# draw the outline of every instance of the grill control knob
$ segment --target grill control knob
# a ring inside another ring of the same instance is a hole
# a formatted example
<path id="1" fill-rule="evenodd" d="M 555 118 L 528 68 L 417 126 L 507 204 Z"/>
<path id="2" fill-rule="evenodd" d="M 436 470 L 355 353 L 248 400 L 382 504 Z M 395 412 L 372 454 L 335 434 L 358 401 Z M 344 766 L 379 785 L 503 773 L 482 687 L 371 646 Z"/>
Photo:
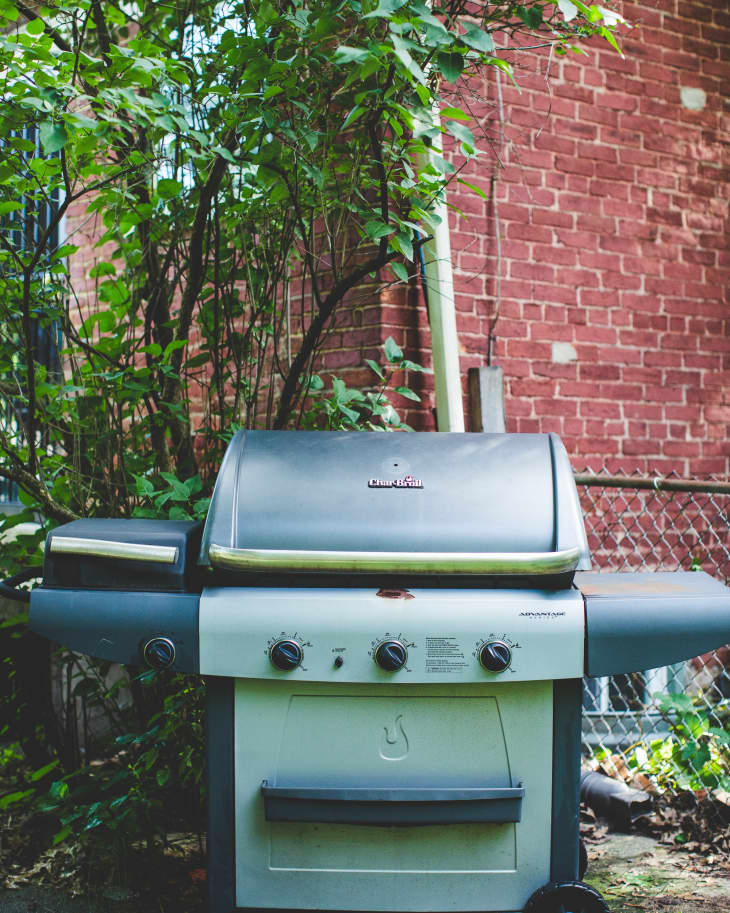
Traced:
<path id="1" fill-rule="evenodd" d="M 271 663 L 278 669 L 284 671 L 289 671 L 294 669 L 300 665 L 303 657 L 302 649 L 296 641 L 284 639 L 278 641 L 271 646 L 269 653 Z"/>
<path id="2" fill-rule="evenodd" d="M 174 644 L 170 639 L 163 637 L 155 637 L 146 642 L 143 648 L 143 658 L 147 665 L 154 669 L 159 670 L 167 669 L 172 666 L 175 660 L 175 648 Z"/>
<path id="3" fill-rule="evenodd" d="M 377 648 L 374 657 L 376 664 L 381 668 L 386 671 L 392 672 L 397 671 L 403 667 L 407 660 L 407 652 L 405 647 L 400 641 L 389 641 L 382 642 Z"/>
<path id="4" fill-rule="evenodd" d="M 505 671 L 510 665 L 512 657 L 512 653 L 510 647 L 502 641 L 491 641 L 482 646 L 479 653 L 479 662 L 486 671 L 497 673 Z"/>

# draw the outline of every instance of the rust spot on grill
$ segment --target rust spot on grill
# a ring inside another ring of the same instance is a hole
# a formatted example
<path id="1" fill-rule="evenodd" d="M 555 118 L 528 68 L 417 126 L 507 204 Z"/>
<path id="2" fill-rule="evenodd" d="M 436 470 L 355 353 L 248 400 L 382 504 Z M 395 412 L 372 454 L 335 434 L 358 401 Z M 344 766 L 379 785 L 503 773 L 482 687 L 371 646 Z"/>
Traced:
<path id="1" fill-rule="evenodd" d="M 397 588 L 389 589 L 381 588 L 376 594 L 378 597 L 390 599 L 415 599 L 414 595 L 404 588 Z"/>

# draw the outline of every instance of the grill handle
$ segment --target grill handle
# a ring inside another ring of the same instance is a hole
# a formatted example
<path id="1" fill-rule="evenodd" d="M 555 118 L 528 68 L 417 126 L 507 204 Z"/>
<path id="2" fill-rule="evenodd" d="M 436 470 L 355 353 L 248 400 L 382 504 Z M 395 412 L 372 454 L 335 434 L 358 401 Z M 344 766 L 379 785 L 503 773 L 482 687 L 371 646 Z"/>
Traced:
<path id="1" fill-rule="evenodd" d="M 515 787 L 477 788 L 338 788 L 283 786 L 272 786 L 265 779 L 261 786 L 266 820 L 275 821 L 348 824 L 386 826 L 413 826 L 467 823 L 515 823 L 521 821 L 521 807 L 525 791 L 522 785 Z"/>
<path id="2" fill-rule="evenodd" d="M 174 565 L 178 559 L 179 549 L 175 546 L 170 546 L 80 537 L 60 536 L 52 536 L 48 548 L 50 553 L 57 554 L 148 562 Z"/>
<path id="3" fill-rule="evenodd" d="M 580 559 L 580 549 L 572 548 L 551 552 L 468 553 L 452 552 L 401 552 L 298 550 L 287 550 L 236 548 L 210 544 L 208 554 L 211 565 L 221 569 L 252 571 L 319 571 L 349 573 L 368 573 L 457 574 L 496 576 L 529 575 L 551 575 L 574 572 Z"/>

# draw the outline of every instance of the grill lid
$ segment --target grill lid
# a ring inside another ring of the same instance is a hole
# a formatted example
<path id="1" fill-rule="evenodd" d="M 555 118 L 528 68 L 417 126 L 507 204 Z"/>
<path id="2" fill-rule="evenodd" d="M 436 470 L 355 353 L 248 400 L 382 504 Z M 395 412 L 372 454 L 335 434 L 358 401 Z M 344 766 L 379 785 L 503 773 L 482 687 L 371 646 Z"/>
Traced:
<path id="1" fill-rule="evenodd" d="M 429 574 L 559 574 L 573 571 L 578 564 L 589 568 L 586 540 L 572 474 L 562 443 L 553 435 L 239 431 L 230 443 L 220 471 L 203 534 L 201 563 L 234 570 L 369 572 Z"/>

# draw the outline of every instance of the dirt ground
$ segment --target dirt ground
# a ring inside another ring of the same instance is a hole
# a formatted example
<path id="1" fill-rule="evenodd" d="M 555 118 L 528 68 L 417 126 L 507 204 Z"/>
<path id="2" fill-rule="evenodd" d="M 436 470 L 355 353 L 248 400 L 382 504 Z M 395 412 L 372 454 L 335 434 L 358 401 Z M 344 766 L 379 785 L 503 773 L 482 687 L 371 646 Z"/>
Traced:
<path id="1" fill-rule="evenodd" d="M 730 913 L 730 872 L 726 866 L 715 865 L 711 857 L 703 860 L 679 850 L 673 850 L 658 843 L 650 837 L 640 835 L 611 833 L 603 842 L 588 845 L 589 867 L 585 880 L 601 892 L 613 913 Z"/>
<path id="2" fill-rule="evenodd" d="M 648 836 L 611 833 L 588 845 L 589 867 L 585 880 L 603 893 L 612 913 L 730 913 L 730 868 L 728 864 L 700 858 L 663 846 Z M 168 873 L 166 889 L 156 899 L 122 891 L 109 891 L 97 898 L 65 896 L 61 889 L 50 887 L 22 886 L 14 890 L 0 890 L 0 913 L 154 913 L 205 913 L 204 884 L 193 889 L 182 866 L 175 874 Z M 171 876 L 188 883 L 185 891 L 178 895 L 170 881 Z"/>

